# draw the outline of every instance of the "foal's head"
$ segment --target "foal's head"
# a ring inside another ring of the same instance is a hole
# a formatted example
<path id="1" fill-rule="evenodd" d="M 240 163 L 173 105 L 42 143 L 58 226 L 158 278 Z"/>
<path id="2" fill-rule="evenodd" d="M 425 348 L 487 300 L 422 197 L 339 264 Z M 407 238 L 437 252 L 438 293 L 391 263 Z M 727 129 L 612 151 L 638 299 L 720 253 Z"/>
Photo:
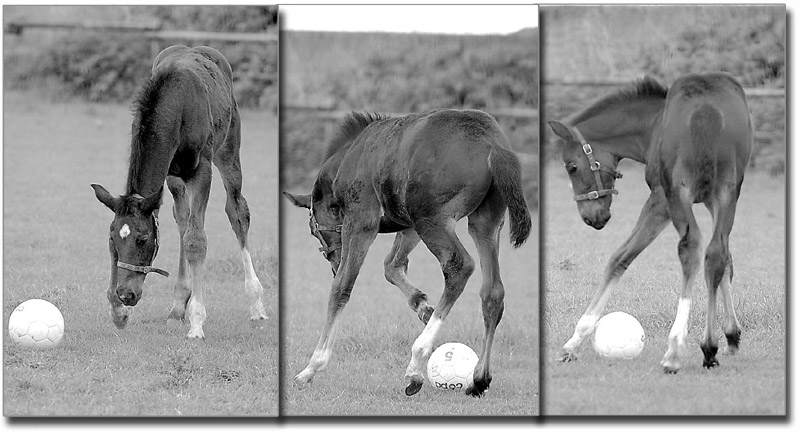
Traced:
<path id="1" fill-rule="evenodd" d="M 578 129 L 567 126 L 557 121 L 547 122 L 553 131 L 562 139 L 562 155 L 565 169 L 569 176 L 580 216 L 586 224 L 598 230 L 604 228 L 611 216 L 610 209 L 612 201 L 612 195 L 618 193 L 614 188 L 615 180 L 623 176 L 616 170 L 620 159 L 600 146 L 594 146 L 585 140 Z"/>
<path id="2" fill-rule="evenodd" d="M 112 270 L 112 280 L 107 295 L 112 307 L 112 318 L 117 328 L 123 328 L 127 323 L 129 307 L 135 306 L 141 298 L 145 276 L 151 271 L 167 276 L 166 271 L 151 267 L 158 250 L 158 229 L 157 212 L 160 205 L 162 190 L 146 198 L 137 194 L 115 197 L 100 185 L 92 184 L 93 189 L 98 200 L 114 212 L 114 218 L 110 225 L 109 240 L 109 250 L 114 263 Z"/>
<path id="3" fill-rule="evenodd" d="M 296 206 L 309 209 L 309 226 L 311 233 L 321 244 L 320 250 L 329 262 L 334 276 L 338 270 L 341 260 L 342 237 L 341 233 L 342 221 L 342 211 L 339 203 L 333 197 L 332 193 L 323 193 L 321 188 L 315 185 L 313 194 L 307 195 L 294 195 L 287 192 L 282 193 Z"/>

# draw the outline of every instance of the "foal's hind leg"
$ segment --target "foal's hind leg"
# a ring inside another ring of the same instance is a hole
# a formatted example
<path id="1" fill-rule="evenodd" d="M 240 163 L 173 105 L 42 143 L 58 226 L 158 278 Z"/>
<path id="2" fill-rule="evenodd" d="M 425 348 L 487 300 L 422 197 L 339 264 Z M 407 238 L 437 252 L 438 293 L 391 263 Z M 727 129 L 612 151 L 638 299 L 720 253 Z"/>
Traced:
<path id="1" fill-rule="evenodd" d="M 452 218 L 420 221 L 415 228 L 426 245 L 437 258 L 440 263 L 444 276 L 445 286 L 442 296 L 437 304 L 433 314 L 422 332 L 415 341 L 412 347 L 412 356 L 405 375 L 408 383 L 405 391 L 407 395 L 416 394 L 421 388 L 424 381 L 426 365 L 432 351 L 432 347 L 443 323 L 454 304 L 463 291 L 467 281 L 474 270 L 474 262 L 457 237 L 455 231 L 456 221 Z"/>
<path id="2" fill-rule="evenodd" d="M 392 284 L 398 287 L 404 294 L 411 309 L 417 313 L 419 318 L 423 323 L 427 324 L 434 310 L 428 301 L 427 295 L 422 292 L 411 284 L 406 277 L 408 266 L 408 256 L 412 250 L 416 247 L 420 240 L 419 236 L 414 229 L 408 229 L 397 233 L 393 246 L 384 261 L 385 278 Z"/>
<path id="3" fill-rule="evenodd" d="M 702 236 L 691 209 L 692 201 L 689 190 L 683 187 L 677 187 L 669 199 L 669 210 L 673 223 L 679 234 L 678 253 L 683 273 L 683 283 L 675 320 L 669 334 L 668 343 L 668 348 L 661 363 L 666 373 L 677 373 L 681 366 L 680 359 L 685 350 L 689 316 L 691 305 L 692 287 L 697 271 L 700 266 L 700 245 Z"/>
<path id="4" fill-rule="evenodd" d="M 633 261 L 663 230 L 669 221 L 666 200 L 660 188 L 653 191 L 642 209 L 634 229 L 628 238 L 614 253 L 608 262 L 605 271 L 603 283 L 596 292 L 591 302 L 579 320 L 572 336 L 562 348 L 558 360 L 564 362 L 573 361 L 577 359 L 575 352 L 585 338 L 592 334 L 608 300 L 611 290 Z"/>
<path id="5" fill-rule="evenodd" d="M 250 222 L 250 214 L 247 202 L 241 193 L 242 183 L 242 177 L 239 154 L 239 131 L 238 116 L 234 115 L 234 122 L 226 140 L 225 147 L 215 154 L 214 162 L 220 172 L 227 195 L 225 210 L 232 228 L 238 240 L 245 274 L 245 290 L 249 298 L 250 306 L 250 320 L 266 319 L 267 315 L 263 303 L 263 288 L 254 269 L 248 246 L 248 234 Z"/>
<path id="6" fill-rule="evenodd" d="M 701 347 L 704 354 L 703 367 L 710 368 L 719 365 L 716 356 L 718 346 L 714 331 L 716 324 L 716 296 L 718 289 L 721 289 L 726 320 L 724 331 L 728 342 L 727 348 L 729 353 L 735 353 L 738 348 L 741 333 L 739 324 L 734 311 L 730 285 L 733 272 L 733 266 L 728 244 L 729 235 L 732 228 L 736 207 L 735 188 L 732 184 L 730 188 L 721 187 L 715 201 L 708 207 L 712 214 L 714 222 L 714 228 L 711 241 L 706 251 L 705 264 L 705 276 L 709 295 L 706 327 Z"/>
<path id="7" fill-rule="evenodd" d="M 178 226 L 180 243 L 179 267 L 177 281 L 174 287 L 174 300 L 169 315 L 169 319 L 184 320 L 186 307 L 192 292 L 188 272 L 188 265 L 183 240 L 188 228 L 188 223 L 190 210 L 189 205 L 189 199 L 186 192 L 186 185 L 183 180 L 177 177 L 167 176 L 167 183 L 168 187 L 173 197 L 174 202 L 173 211 L 173 215 Z"/>
<path id="8" fill-rule="evenodd" d="M 473 379 L 473 385 L 466 390 L 467 394 L 480 397 L 489 387 L 492 379 L 490 372 L 490 359 L 495 332 L 503 314 L 504 306 L 504 287 L 500 277 L 499 260 L 499 253 L 500 231 L 502 227 L 506 208 L 498 194 L 488 195 L 486 200 L 474 213 L 469 216 L 469 232 L 475 243 L 478 250 L 483 278 L 480 294 L 482 301 L 482 306 L 484 326 L 484 338 L 480 354 L 480 359 L 474 370 Z"/>

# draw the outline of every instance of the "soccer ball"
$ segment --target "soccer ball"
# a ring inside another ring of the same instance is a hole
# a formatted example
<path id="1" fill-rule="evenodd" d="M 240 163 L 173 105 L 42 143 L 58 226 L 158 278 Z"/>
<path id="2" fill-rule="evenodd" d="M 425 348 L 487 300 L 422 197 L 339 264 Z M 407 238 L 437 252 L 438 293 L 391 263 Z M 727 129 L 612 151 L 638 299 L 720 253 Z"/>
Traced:
<path id="1" fill-rule="evenodd" d="M 427 372 L 429 381 L 431 385 L 438 389 L 462 391 L 473 383 L 473 372 L 479 358 L 471 348 L 461 343 L 452 342 L 443 344 L 436 349 L 430 356 L 427 366 Z"/>
<path id="2" fill-rule="evenodd" d="M 644 330 L 636 318 L 624 312 L 613 312 L 601 318 L 597 323 L 595 328 L 593 345 L 596 352 L 603 357 L 618 359 L 632 359 L 638 356 L 642 351 L 644 346 L 645 336 Z"/>
<path id="3" fill-rule="evenodd" d="M 12 313 L 9 318 L 9 334 L 12 340 L 25 347 L 42 348 L 56 347 L 62 339 L 64 331 L 64 319 L 58 308 L 49 302 L 39 299 L 31 299 L 20 304 Z"/>

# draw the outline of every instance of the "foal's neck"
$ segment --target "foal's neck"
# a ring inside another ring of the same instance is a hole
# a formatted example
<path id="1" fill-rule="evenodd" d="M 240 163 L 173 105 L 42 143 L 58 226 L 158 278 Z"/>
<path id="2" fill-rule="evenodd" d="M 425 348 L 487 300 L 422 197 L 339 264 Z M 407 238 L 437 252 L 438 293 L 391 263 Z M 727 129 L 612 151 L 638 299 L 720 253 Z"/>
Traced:
<path id="1" fill-rule="evenodd" d="M 147 140 L 143 140 L 140 134 L 134 136 L 132 140 L 126 191 L 126 195 L 138 194 L 146 198 L 159 191 L 163 186 L 167 176 L 171 159 L 174 152 L 165 141 L 157 138 L 157 134 L 150 134 Z"/>
<path id="2" fill-rule="evenodd" d="M 663 104 L 649 107 L 645 107 L 635 116 L 625 116 L 601 114 L 581 121 L 575 124 L 587 141 L 591 144 L 612 153 L 620 159 L 628 158 L 646 165 L 651 139 L 663 111 Z"/>

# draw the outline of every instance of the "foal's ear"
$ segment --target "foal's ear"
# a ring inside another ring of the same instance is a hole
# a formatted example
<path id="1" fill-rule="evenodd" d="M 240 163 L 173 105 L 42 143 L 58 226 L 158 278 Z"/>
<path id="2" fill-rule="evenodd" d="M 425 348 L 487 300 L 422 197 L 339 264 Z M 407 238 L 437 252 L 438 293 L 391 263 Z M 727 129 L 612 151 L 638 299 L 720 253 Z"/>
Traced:
<path id="1" fill-rule="evenodd" d="M 96 184 L 91 184 L 91 188 L 92 187 L 98 200 L 111 210 L 115 211 L 119 199 L 111 195 L 105 188 L 100 185 Z"/>
<path id="2" fill-rule="evenodd" d="M 548 124 L 551 128 L 554 133 L 560 137 L 565 140 L 571 141 L 575 141 L 570 128 L 558 121 L 548 121 Z"/>
<path id="3" fill-rule="evenodd" d="M 311 203 L 311 194 L 305 195 L 294 195 L 290 193 L 283 191 L 283 195 L 292 202 L 295 206 L 310 209 Z"/>
<path id="4" fill-rule="evenodd" d="M 155 193 L 147 197 L 143 200 L 141 205 L 141 209 L 145 214 L 149 214 L 154 212 L 158 210 L 161 204 L 162 197 L 163 191 L 163 184 L 160 189 Z"/>

